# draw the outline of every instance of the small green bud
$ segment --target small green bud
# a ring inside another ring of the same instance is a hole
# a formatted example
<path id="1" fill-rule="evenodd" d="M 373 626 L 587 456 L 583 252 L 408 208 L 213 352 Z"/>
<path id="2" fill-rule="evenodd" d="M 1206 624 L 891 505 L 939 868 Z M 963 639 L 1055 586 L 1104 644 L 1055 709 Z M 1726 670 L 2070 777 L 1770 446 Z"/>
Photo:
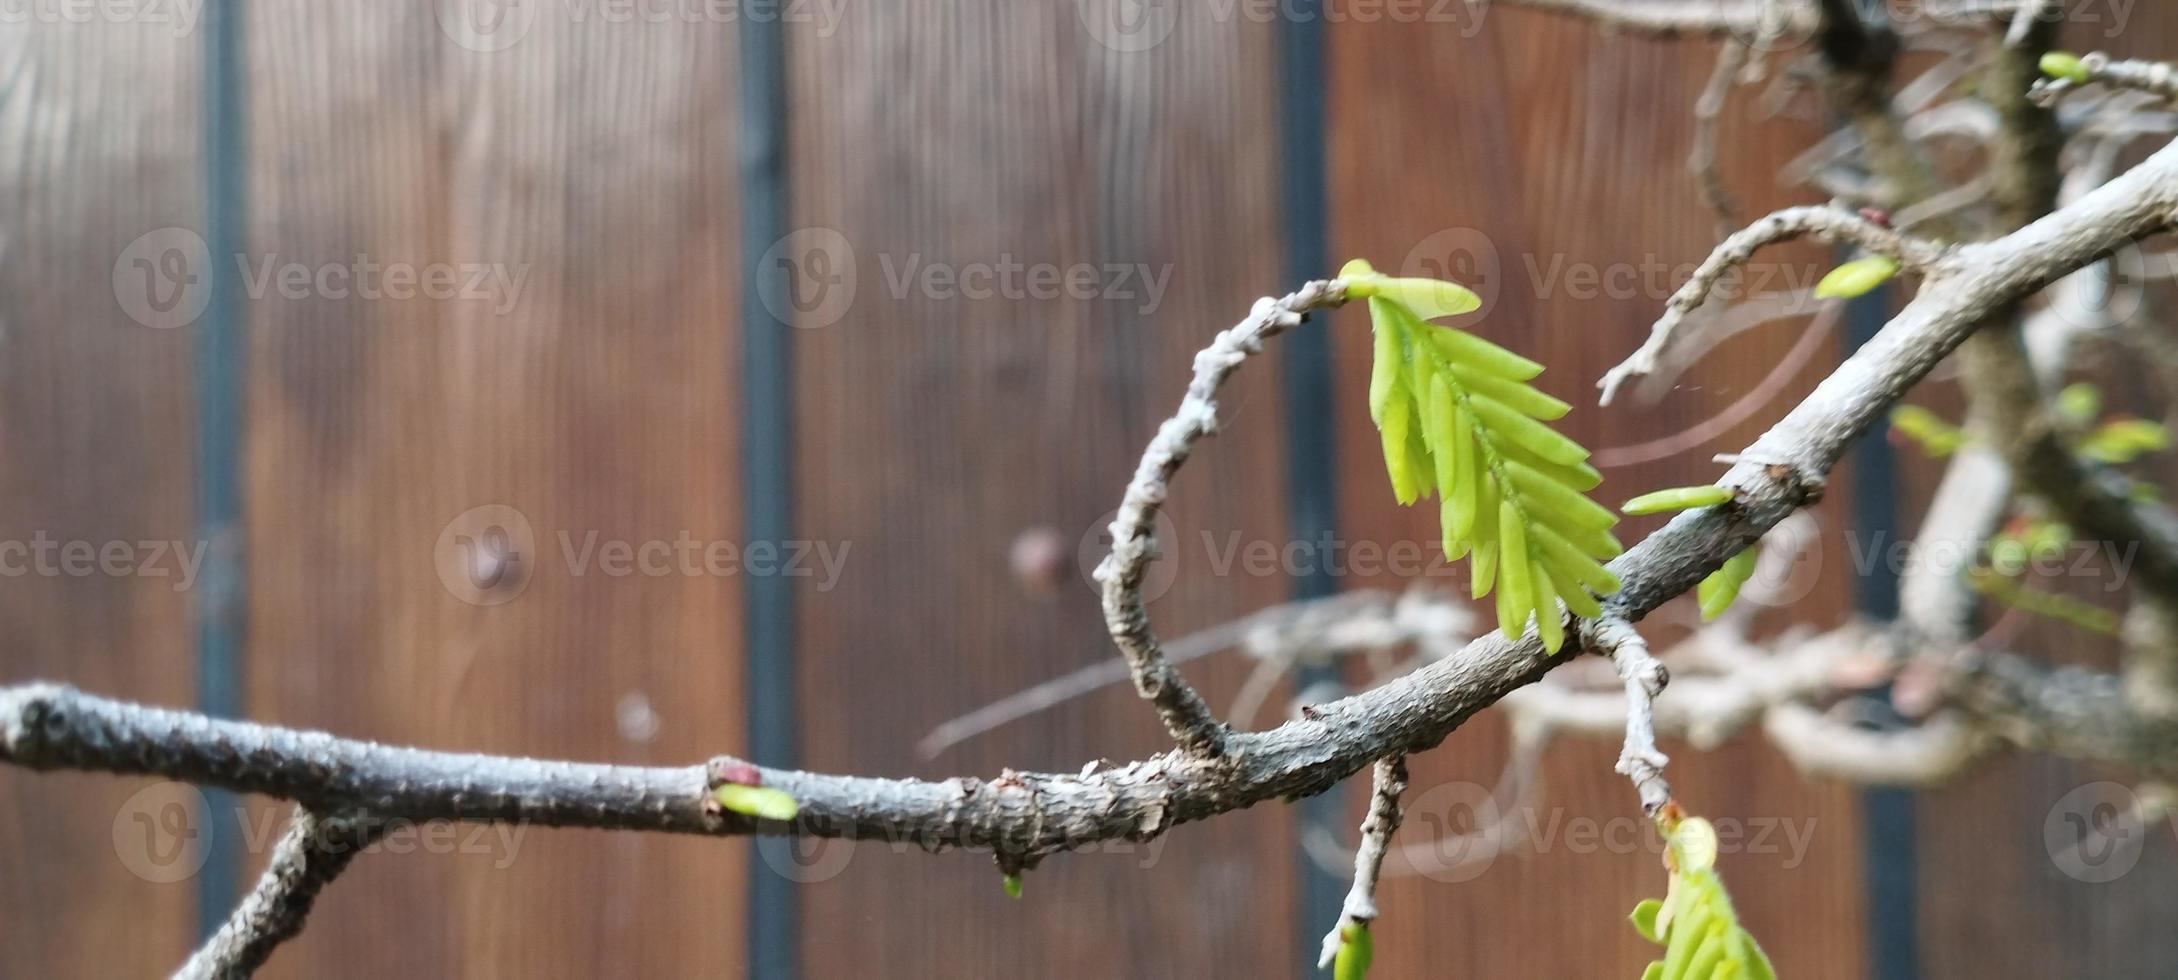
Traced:
<path id="1" fill-rule="evenodd" d="M 2052 51 L 2043 55 L 2039 61 L 2039 68 L 2045 75 L 2079 84 L 2086 84 L 2090 79 L 2089 73 L 2080 57 L 2071 53 L 2062 51 Z"/>
<path id="2" fill-rule="evenodd" d="M 1702 485 L 1664 489 L 1635 497 L 1622 505 L 1621 511 L 1629 515 L 1645 515 L 1669 511 L 1716 505 L 1730 501 L 1734 495 L 1727 488 L 1711 485 Z"/>
<path id="3" fill-rule="evenodd" d="M 779 821 L 791 820 L 798 814 L 798 804 L 792 796 L 778 789 L 737 784 L 725 784 L 714 789 L 714 796 L 722 806 L 731 811 L 756 818 Z"/>
<path id="4" fill-rule="evenodd" d="M 1901 267 L 1897 260 L 1884 256 L 1868 256 L 1841 264 L 1829 272 L 1817 284 L 1814 295 L 1822 299 L 1850 299 L 1865 295 L 1897 274 Z"/>
<path id="5" fill-rule="evenodd" d="M 1373 961 L 1373 940 L 1366 923 L 1351 923 L 1341 928 L 1341 944 L 1334 959 L 1333 970 L 1334 980 L 1363 980 Z"/>
<path id="6" fill-rule="evenodd" d="M 1021 876 L 1017 874 L 1008 874 L 1002 878 L 1002 888 L 1008 897 L 1017 900 L 1021 898 L 1023 893 L 1023 884 Z"/>

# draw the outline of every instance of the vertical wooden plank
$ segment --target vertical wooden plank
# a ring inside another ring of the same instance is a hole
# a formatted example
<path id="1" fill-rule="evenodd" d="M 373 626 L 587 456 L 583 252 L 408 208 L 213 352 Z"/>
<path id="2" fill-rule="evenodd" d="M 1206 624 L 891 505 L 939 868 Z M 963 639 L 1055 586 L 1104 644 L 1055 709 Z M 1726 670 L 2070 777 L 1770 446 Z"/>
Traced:
<path id="1" fill-rule="evenodd" d="M 250 557 L 253 581 L 249 702 L 252 715 L 398 742 L 548 756 L 678 765 L 737 747 L 742 736 L 737 645 L 740 596 L 737 482 L 734 33 L 731 25 L 621 19 L 602 6 L 252 4 L 253 106 L 251 274 L 276 276 L 251 298 Z M 520 836 L 418 837 L 362 861 L 322 903 L 313 928 L 274 963 L 282 975 L 718 975 L 741 961 L 741 848 L 715 841 L 520 829 Z M 277 279 L 291 263 L 310 278 L 290 295 Z M 734 560 L 712 566 L 712 542 L 734 545 Z M 506 15 L 487 33 L 462 17 Z"/>
<path id="2" fill-rule="evenodd" d="M 191 277 L 206 273 L 201 244 L 197 24 L 184 19 L 57 19 L 51 9 L 0 28 L 0 257 L 0 482 L 0 627 L 9 639 L 0 671 L 11 682 L 44 677 L 131 698 L 185 705 L 191 700 L 190 596 L 200 586 L 184 556 L 198 553 L 191 513 L 192 318 L 204 295 Z M 0 775 L 0 932 L 10 972 L 26 975 L 154 975 L 178 963 L 193 939 L 192 877 L 202 860 L 202 798 L 184 787 L 93 775 L 38 775 L 7 767 Z"/>
<path id="3" fill-rule="evenodd" d="M 1713 354 L 1657 406 L 1594 407 L 1593 381 L 1637 346 L 1669 294 L 1715 242 L 1715 219 L 1700 203 L 1684 163 L 1692 138 L 1691 110 L 1715 48 L 1608 36 L 1579 21 L 1494 9 L 1480 23 L 1342 23 L 1332 26 L 1332 168 L 1339 259 L 1363 255 L 1382 267 L 1476 283 L 1489 305 L 1471 329 L 1550 365 L 1538 384 L 1577 406 L 1562 428 L 1593 449 L 1632 445 L 1706 421 L 1754 390 L 1800 335 L 1800 322 L 1753 331 Z M 1563 738 L 1547 751 L 1534 810 L 1507 815 L 1532 838 L 1515 853 L 1455 874 L 1403 878 L 1386 886 L 1377 943 L 1379 967 L 1391 975 L 1632 976 L 1657 952 L 1622 924 L 1636 900 L 1661 894 L 1665 876 L 1630 789 L 1611 769 L 1617 746 L 1606 739 Z M 1743 738 L 1712 753 L 1667 744 L 1677 797 L 1702 814 L 1739 821 L 1745 835 L 1722 865 L 1749 926 L 1771 951 L 1784 975 L 1841 975 L 1863 963 L 1856 804 L 1850 789 L 1805 783 L 1757 739 Z M 1434 509 L 1395 507 L 1360 392 L 1370 354 L 1364 318 L 1350 310 L 1332 326 L 1340 366 L 1341 531 L 1355 539 L 1437 546 Z M 1407 844 L 1441 841 L 1441 859 L 1455 859 L 1474 804 L 1496 783 L 1507 750 L 1501 724 L 1489 717 L 1415 761 Z M 1671 457 L 1607 468 L 1598 499 L 1613 504 L 1643 490 L 1713 480 L 1712 453 L 1737 450 L 1813 386 L 1827 364 L 1816 363 L 1794 375 L 1749 417 Z M 1796 201 L 1775 190 L 1775 169 L 1814 133 L 1784 122 L 1759 122 L 1744 92 L 1727 108 L 1727 181 L 1750 213 Z M 1820 586 L 1768 625 L 1836 619 L 1845 607 L 1837 503 L 1821 508 L 1826 527 Z M 1827 263 L 1819 250 L 1782 250 L 1770 271 L 1812 281 Z M 1539 909 L 1590 937 L 1573 943 L 1545 940 L 1533 925 Z M 1667 644 L 1689 618 L 1673 608 L 1652 616 L 1643 629 Z M 1663 523 L 1655 518 L 1627 522 L 1622 536 L 1632 541 Z M 1464 590 L 1468 578 L 1462 562 L 1439 586 Z M 1783 275 L 1748 289 L 1782 289 Z"/>
<path id="4" fill-rule="evenodd" d="M 1062 671 L 1113 656 L 1083 570 L 1102 555 L 1097 536 L 1152 430 L 1178 403 L 1196 350 L 1280 284 L 1277 234 L 1272 25 L 1186 8 L 1180 22 L 1135 35 L 1113 34 L 1100 4 L 862 5 L 833 32 L 793 31 L 796 224 L 811 230 L 793 252 L 854 273 L 852 298 L 802 313 L 797 358 L 800 532 L 853 547 L 848 570 L 835 589 L 802 593 L 802 761 L 813 768 L 933 775 L 1081 765 L 1085 759 L 1139 757 L 1166 745 L 1153 714 L 1121 685 L 924 760 L 914 742 L 939 722 Z M 1024 900 L 1007 901 L 987 856 L 926 857 L 909 841 L 819 852 L 805 867 L 803 959 L 808 976 L 857 975 L 878 964 L 894 975 L 1298 975 L 1287 942 L 1263 942 L 1263 925 L 1290 919 L 1291 822 L 1270 807 L 1178 831 L 1147 845 L 1110 845 L 1052 858 L 1027 876 Z M 1224 431 L 1193 460 L 1174 488 L 1169 588 L 1150 607 L 1160 632 L 1172 637 L 1286 598 L 1287 575 L 1218 574 L 1203 541 L 1282 540 L 1275 361 L 1247 365 L 1223 402 Z M 1009 551 L 1022 536 L 1060 543 L 1055 586 L 1040 591 L 1009 571 Z M 1221 706 L 1235 689 L 1242 664 L 1190 669 Z M 1070 299 L 1064 272 L 1085 267 Z"/>
<path id="5" fill-rule="evenodd" d="M 1999 975 L 2168 976 L 2178 967 L 2178 936 L 2166 927 L 2178 910 L 2178 853 L 2171 823 L 2160 820 L 2078 846 L 2078 821 L 2094 821 L 2101 806 L 2126 806 L 2141 774 L 2030 754 L 1996 759 L 1920 802 L 1920 917 L 1927 977 L 1966 977 Z M 2142 4 L 2121 22 L 2116 7 L 2072 6 L 2063 41 L 2071 50 L 2167 60 L 2177 55 L 2178 9 Z M 2109 344 L 2092 343 L 2075 359 L 2075 375 L 2103 384 L 2111 410 L 2154 416 L 2152 369 Z M 2031 621 L 2008 642 L 2048 661 L 2108 670 L 2119 665 L 2115 644 L 2065 626 Z M 2088 575 L 2036 582 L 2034 587 L 2061 590 L 2112 609 L 2130 599 L 2104 591 L 2115 571 L 2101 563 Z M 1918 511 L 1942 464 L 1917 460 L 1909 466 L 1923 491 L 1905 496 L 1907 510 Z M 1921 401 L 1959 418 L 1955 384 L 1925 392 Z"/>

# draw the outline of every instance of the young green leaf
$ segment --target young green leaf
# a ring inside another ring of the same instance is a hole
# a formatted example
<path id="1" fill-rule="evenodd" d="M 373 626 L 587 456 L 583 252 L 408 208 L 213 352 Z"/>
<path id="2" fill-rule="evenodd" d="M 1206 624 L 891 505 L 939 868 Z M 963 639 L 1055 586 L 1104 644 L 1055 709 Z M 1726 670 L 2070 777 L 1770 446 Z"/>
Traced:
<path id="1" fill-rule="evenodd" d="M 755 818 L 778 821 L 792 820 L 798 814 L 798 804 L 792 796 L 775 788 L 728 783 L 714 789 L 714 796 L 722 806 L 731 811 Z"/>
<path id="2" fill-rule="evenodd" d="M 1765 953 L 1739 922 L 1714 866 L 1718 841 L 1713 827 L 1699 817 L 1664 823 L 1668 841 L 1666 865 L 1670 873 L 1666 899 L 1640 902 L 1630 918 L 1641 936 L 1666 948 L 1663 959 L 1648 964 L 1643 980 L 1710 980 L 1727 977 L 1737 980 L 1775 980 L 1774 970 Z"/>
<path id="3" fill-rule="evenodd" d="M 1594 595 L 1616 591 L 1619 582 L 1601 564 L 1623 550 L 1610 532 L 1619 518 L 1584 495 L 1602 480 L 1583 447 L 1546 424 L 1566 415 L 1570 406 L 1528 384 L 1543 366 L 1469 333 L 1426 321 L 1480 307 L 1472 293 L 1451 283 L 1381 276 L 1359 259 L 1340 270 L 1349 297 L 1367 299 L 1375 337 L 1369 408 L 1379 431 L 1394 497 L 1404 505 L 1434 494 L 1440 498 L 1440 530 L 1447 559 L 1469 558 L 1472 595 L 1479 600 L 1494 591 L 1500 630 L 1518 637 L 1532 619 L 1546 648 L 1555 653 L 1565 644 L 1564 609 L 1589 617 L 1601 611 Z"/>
<path id="4" fill-rule="evenodd" d="M 2141 419 L 2125 418 L 2105 423 L 2082 438 L 2078 448 L 2082 455 L 2099 462 L 2117 464 L 2128 463 L 2147 453 L 2169 449 L 2172 435 L 2163 424 Z"/>
<path id="5" fill-rule="evenodd" d="M 1697 593 L 1702 619 L 1707 622 L 1718 618 L 1734 601 L 1747 581 L 1751 579 L 1759 560 L 1759 542 L 1737 553 L 1698 584 Z"/>
<path id="6" fill-rule="evenodd" d="M 1021 876 L 1017 874 L 1009 874 L 1002 877 L 1002 888 L 1008 897 L 1017 900 L 1021 898 L 1023 893 L 1023 882 Z"/>
<path id="7" fill-rule="evenodd" d="M 1918 406 L 1902 405 L 1891 411 L 1890 420 L 1893 433 L 1915 442 L 1930 458 L 1944 458 L 1954 453 L 1969 440 L 1964 430 L 1943 420 L 1932 412 Z"/>
<path id="8" fill-rule="evenodd" d="M 1884 256 L 1872 255 L 1844 263 L 1834 268 L 1819 281 L 1814 292 L 1815 297 L 1823 299 L 1850 299 L 1864 295 L 1896 275 L 1901 267 L 1897 260 Z"/>
<path id="9" fill-rule="evenodd" d="M 2051 51 L 2041 56 L 2038 66 L 2042 73 L 2051 77 L 2079 84 L 2086 84 L 2091 77 L 2081 58 L 2074 54 L 2062 51 Z"/>
<path id="10" fill-rule="evenodd" d="M 1334 980 L 1363 980 L 1373 961 L 1373 941 L 1368 926 L 1364 923 L 1355 922 L 1343 926 L 1340 932 L 1341 942 L 1333 964 Z"/>
<path id="11" fill-rule="evenodd" d="M 1638 516 L 1676 510 L 1710 506 L 1724 503 L 1732 499 L 1731 491 L 1723 487 L 1710 485 L 1670 488 L 1641 495 L 1626 502 L 1620 508 L 1623 513 Z"/>

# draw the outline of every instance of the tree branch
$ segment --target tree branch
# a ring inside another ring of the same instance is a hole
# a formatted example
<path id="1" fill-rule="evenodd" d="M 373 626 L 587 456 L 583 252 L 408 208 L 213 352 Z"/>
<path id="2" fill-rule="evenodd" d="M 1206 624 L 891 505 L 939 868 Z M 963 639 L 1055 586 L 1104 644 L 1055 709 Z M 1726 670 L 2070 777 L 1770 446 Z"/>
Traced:
<path id="1" fill-rule="evenodd" d="M 298 807 L 254 890 L 244 898 L 223 926 L 174 974 L 176 980 L 227 980 L 252 976 L 279 944 L 299 934 L 319 892 L 344 870 L 354 857 L 374 841 L 384 825 L 352 812 L 329 816 L 306 807 Z"/>
<path id="2" fill-rule="evenodd" d="M 1282 299 L 1261 299 L 1243 322 L 1219 334 L 1195 359 L 1193 379 L 1176 414 L 1164 422 L 1146 449 L 1111 526 L 1112 551 L 1097 568 L 1107 629 L 1130 667 L 1138 693 L 1153 703 L 1172 738 L 1193 755 L 1216 756 L 1224 750 L 1227 730 L 1191 685 L 1172 667 L 1151 628 L 1139 587 L 1156 551 L 1154 521 L 1169 495 L 1169 484 L 1200 438 L 1217 430 L 1216 392 L 1245 359 L 1261 351 L 1263 341 L 1300 324 L 1308 311 L 1344 303 L 1344 283 L 1314 281 Z"/>
<path id="3" fill-rule="evenodd" d="M 1403 822 L 1400 800 L 1408 785 L 1408 772 L 1403 755 L 1377 761 L 1373 769 L 1370 807 L 1360 827 L 1361 840 L 1356 850 L 1353 881 L 1342 908 L 1342 915 L 1323 939 L 1318 967 L 1327 969 L 1333 964 L 1348 926 L 1367 927 L 1379 916 L 1374 894 L 1390 839 Z"/>

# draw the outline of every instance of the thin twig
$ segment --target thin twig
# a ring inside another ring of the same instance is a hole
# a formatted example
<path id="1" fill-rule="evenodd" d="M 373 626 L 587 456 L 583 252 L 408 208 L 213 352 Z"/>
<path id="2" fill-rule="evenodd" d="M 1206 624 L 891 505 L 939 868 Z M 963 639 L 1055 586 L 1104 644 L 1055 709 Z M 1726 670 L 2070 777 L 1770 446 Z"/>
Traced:
<path id="1" fill-rule="evenodd" d="M 1216 392 L 1245 359 L 1261 351 L 1263 341 L 1300 324 L 1307 312 L 1344 303 L 1344 283 L 1318 280 L 1280 299 L 1261 298 L 1244 321 L 1221 333 L 1195 357 L 1193 378 L 1177 412 L 1162 424 L 1143 455 L 1110 528 L 1113 549 L 1096 570 L 1107 628 L 1129 665 L 1138 693 L 1153 703 L 1172 738 L 1192 755 L 1215 756 L 1223 752 L 1227 731 L 1201 697 L 1172 666 L 1152 630 L 1140 587 L 1149 564 L 1156 558 L 1155 520 L 1170 492 L 1170 481 L 1191 453 L 1195 443 L 1218 428 Z"/>
<path id="2" fill-rule="evenodd" d="M 297 807 L 287 830 L 272 853 L 268 865 L 251 893 L 244 897 L 221 928 L 201 946 L 173 976 L 178 980 L 232 980 L 253 976 L 279 944 L 299 934 L 319 892 L 345 869 L 357 854 L 370 845 L 384 826 L 353 811 L 331 816 L 307 807 Z"/>
<path id="3" fill-rule="evenodd" d="M 1330 968 L 1343 942 L 1347 926 L 1366 927 L 1378 917 L 1375 892 L 1389 840 L 1403 822 L 1399 799 L 1407 787 L 1408 773 L 1403 755 L 1377 761 L 1373 770 L 1370 806 L 1361 826 L 1361 839 L 1355 854 L 1353 881 L 1342 908 L 1342 914 L 1324 939 L 1318 968 Z"/>

